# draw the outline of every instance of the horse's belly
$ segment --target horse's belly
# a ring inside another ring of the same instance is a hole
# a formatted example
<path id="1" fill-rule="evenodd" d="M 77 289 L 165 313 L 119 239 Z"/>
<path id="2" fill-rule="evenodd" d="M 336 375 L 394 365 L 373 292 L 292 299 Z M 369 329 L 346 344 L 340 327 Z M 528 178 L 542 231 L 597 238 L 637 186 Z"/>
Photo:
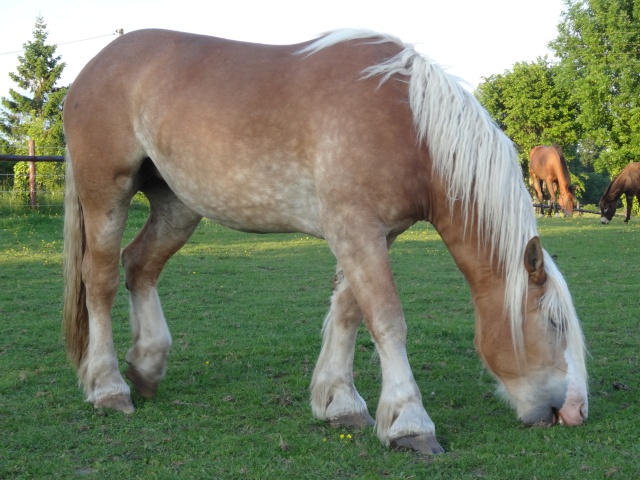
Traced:
<path id="1" fill-rule="evenodd" d="M 230 228 L 246 232 L 269 233 L 280 233 L 303 232 L 320 238 L 324 237 L 319 225 L 317 207 L 304 199 L 295 202 L 282 200 L 275 202 L 266 200 L 262 202 L 249 202 L 242 204 L 229 204 L 208 201 L 192 208 L 213 221 Z"/>
<path id="2" fill-rule="evenodd" d="M 259 172 L 247 170 L 219 175 L 206 174 L 193 176 L 186 176 L 178 173 L 165 176 L 165 180 L 177 196 L 192 209 L 215 222 L 236 230 L 265 233 L 303 232 L 318 237 L 322 237 L 319 218 L 319 204 L 313 179 L 302 173 L 296 176 L 292 173 L 276 175 L 263 175 Z"/>

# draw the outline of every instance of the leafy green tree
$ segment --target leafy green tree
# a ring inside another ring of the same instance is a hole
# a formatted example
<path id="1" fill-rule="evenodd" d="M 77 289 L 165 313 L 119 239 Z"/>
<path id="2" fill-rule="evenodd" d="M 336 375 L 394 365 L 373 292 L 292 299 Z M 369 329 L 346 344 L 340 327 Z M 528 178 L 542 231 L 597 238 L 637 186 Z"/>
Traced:
<path id="1" fill-rule="evenodd" d="M 579 133 L 575 124 L 576 106 L 570 100 L 569 92 L 557 85 L 555 79 L 556 67 L 545 58 L 539 58 L 534 62 L 526 62 L 516 63 L 512 70 L 499 75 L 493 75 L 485 79 L 479 86 L 475 94 L 501 128 L 517 145 L 522 165 L 528 167 L 528 153 L 534 146 L 542 144 L 556 144 L 562 146 L 568 159 L 573 158 L 572 147 L 576 144 Z"/>
<path id="2" fill-rule="evenodd" d="M 586 158 L 593 157 L 596 170 L 617 174 L 629 161 L 639 161 L 640 155 L 640 0 L 566 0 L 562 23 L 558 27 L 558 36 L 550 45 L 559 59 L 557 80 L 570 91 L 572 100 L 580 107 L 577 113 L 577 120 L 583 132 L 579 147 Z"/>
<path id="3" fill-rule="evenodd" d="M 545 58 L 539 58 L 534 62 L 521 62 L 514 65 L 513 70 L 486 78 L 478 87 L 475 94 L 501 128 L 514 142 L 518 149 L 524 177 L 529 178 L 529 152 L 534 146 L 544 144 L 562 146 L 571 174 L 571 181 L 577 188 L 578 196 L 585 191 L 584 174 L 578 174 L 580 169 L 571 165 L 576 158 L 575 149 L 580 133 L 575 120 L 577 108 L 570 98 L 570 93 L 556 82 L 556 67 Z"/>
<path id="4" fill-rule="evenodd" d="M 3 109 L 0 115 L 0 136 L 8 153 L 21 154 L 28 154 L 28 140 L 34 140 L 39 151 L 55 154 L 61 152 L 65 144 L 62 125 L 62 104 L 67 88 L 57 88 L 56 84 L 67 64 L 60 62 L 61 56 L 55 56 L 57 47 L 46 43 L 48 33 L 43 18 L 38 15 L 33 32 L 33 40 L 24 44 L 24 55 L 18 57 L 19 63 L 16 72 L 9 73 L 10 78 L 16 83 L 20 90 L 10 89 L 8 97 L 2 97 L 1 102 Z M 61 186 L 60 177 L 63 169 L 61 164 L 49 163 L 40 163 L 38 167 L 38 189 L 52 190 Z M 26 162 L 16 163 L 14 171 L 16 175 L 14 185 L 15 191 L 27 191 Z"/>

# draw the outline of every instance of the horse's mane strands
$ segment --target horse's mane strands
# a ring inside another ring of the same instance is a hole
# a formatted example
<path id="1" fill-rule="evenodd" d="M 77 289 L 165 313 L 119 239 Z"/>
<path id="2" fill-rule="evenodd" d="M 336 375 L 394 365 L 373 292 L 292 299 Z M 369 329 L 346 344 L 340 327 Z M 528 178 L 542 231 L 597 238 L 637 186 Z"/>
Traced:
<path id="1" fill-rule="evenodd" d="M 565 337 L 578 365 L 582 368 L 580 374 L 586 377 L 585 360 L 584 362 L 585 350 L 584 338 L 577 314 L 573 305 L 566 282 L 548 253 L 544 250 L 544 262 L 547 273 L 547 287 L 544 295 L 541 299 L 540 306 L 542 318 L 558 321 L 563 320 L 561 327 L 565 332 Z M 560 335 L 560 329 L 557 334 Z"/>
<path id="2" fill-rule="evenodd" d="M 458 199 L 462 205 L 465 233 L 470 223 L 474 207 L 477 215 L 475 226 L 479 237 L 490 249 L 491 255 L 497 255 L 498 261 L 505 273 L 505 306 L 512 323 L 512 338 L 517 351 L 523 351 L 522 320 L 528 278 L 522 262 L 527 243 L 537 232 L 529 195 L 522 181 L 522 176 L 514 145 L 498 128 L 488 114 L 471 94 L 434 62 L 419 53 L 408 44 L 400 53 L 382 64 L 368 68 L 365 72 L 368 77 L 379 75 L 385 81 L 395 75 L 409 76 L 409 98 L 419 141 L 426 144 L 434 163 L 434 168 L 448 186 L 448 199 L 451 206 Z M 505 222 L 504 217 L 516 220 Z M 501 202 L 506 197 L 510 202 Z"/>
<path id="3" fill-rule="evenodd" d="M 449 75 L 438 65 L 395 37 L 364 30 L 339 30 L 319 39 L 299 52 L 311 54 L 340 42 L 364 38 L 370 43 L 392 42 L 403 48 L 397 55 L 382 63 L 368 68 L 363 72 L 366 78 L 380 76 L 382 84 L 395 76 L 407 77 L 409 84 L 409 99 L 419 143 L 425 142 L 437 173 L 448 184 L 448 199 L 452 207 L 456 199 L 462 204 L 465 233 L 475 209 L 475 224 L 479 239 L 489 245 L 492 256 L 497 255 L 498 262 L 505 275 L 505 308 L 511 319 L 512 339 L 517 352 L 524 352 L 522 332 L 523 310 L 526 299 L 528 276 L 523 266 L 524 252 L 528 241 L 538 234 L 530 196 L 522 180 L 522 174 L 513 143 L 504 135 L 472 94 L 463 88 L 453 76 Z M 583 340 L 577 318 L 565 282 L 551 259 L 545 251 L 545 263 L 548 277 L 552 277 L 541 305 L 546 312 L 553 313 L 566 320 L 568 341 L 574 344 L 576 352 L 583 352 Z"/>
<path id="4" fill-rule="evenodd" d="M 306 47 L 299 50 L 294 53 L 299 55 L 306 54 L 311 55 L 319 51 L 337 44 L 349 41 L 360 40 L 368 40 L 364 43 L 375 44 L 392 42 L 403 48 L 407 46 L 398 38 L 391 35 L 378 33 L 371 30 L 361 29 L 346 28 L 324 33 L 318 39 Z"/>

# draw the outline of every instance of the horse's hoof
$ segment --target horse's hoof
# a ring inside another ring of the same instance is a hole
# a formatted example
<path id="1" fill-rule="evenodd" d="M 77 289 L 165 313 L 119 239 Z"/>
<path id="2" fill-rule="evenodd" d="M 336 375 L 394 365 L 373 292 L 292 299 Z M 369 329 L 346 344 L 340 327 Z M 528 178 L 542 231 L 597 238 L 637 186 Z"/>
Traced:
<path id="1" fill-rule="evenodd" d="M 126 414 L 132 413 L 135 410 L 129 395 L 114 395 L 98 400 L 94 402 L 94 406 L 96 409 L 101 408 L 107 408 L 122 412 Z"/>
<path id="2" fill-rule="evenodd" d="M 366 411 L 361 413 L 355 414 L 348 414 L 344 415 L 334 418 L 329 421 L 330 425 L 334 427 L 341 427 L 357 429 L 363 428 L 369 426 L 376 425 L 374 420 Z"/>
<path id="3" fill-rule="evenodd" d="M 436 440 L 435 436 L 423 434 L 421 435 L 411 435 L 397 438 L 390 441 L 390 445 L 394 448 L 400 450 L 410 450 L 419 452 L 426 455 L 444 453 L 444 450 Z"/>
<path id="4" fill-rule="evenodd" d="M 127 369 L 125 373 L 126 377 L 133 383 L 135 389 L 141 397 L 146 398 L 152 398 L 156 393 L 159 384 L 154 382 L 147 381 L 133 365 L 129 364 Z"/>

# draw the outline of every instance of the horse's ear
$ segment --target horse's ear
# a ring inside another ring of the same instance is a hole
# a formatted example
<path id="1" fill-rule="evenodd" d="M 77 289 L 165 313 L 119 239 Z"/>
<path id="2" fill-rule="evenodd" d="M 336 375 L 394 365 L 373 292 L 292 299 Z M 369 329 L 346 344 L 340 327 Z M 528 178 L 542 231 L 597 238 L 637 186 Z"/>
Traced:
<path id="1" fill-rule="evenodd" d="M 576 185 L 570 185 L 569 188 L 569 192 L 570 190 L 571 194 L 575 195 L 576 187 Z"/>
<path id="2" fill-rule="evenodd" d="M 524 264 L 526 269 L 529 274 L 529 278 L 534 284 L 541 285 L 546 281 L 546 274 L 544 268 L 543 252 L 539 237 L 535 236 L 528 243 L 525 249 L 524 260 Z"/>

